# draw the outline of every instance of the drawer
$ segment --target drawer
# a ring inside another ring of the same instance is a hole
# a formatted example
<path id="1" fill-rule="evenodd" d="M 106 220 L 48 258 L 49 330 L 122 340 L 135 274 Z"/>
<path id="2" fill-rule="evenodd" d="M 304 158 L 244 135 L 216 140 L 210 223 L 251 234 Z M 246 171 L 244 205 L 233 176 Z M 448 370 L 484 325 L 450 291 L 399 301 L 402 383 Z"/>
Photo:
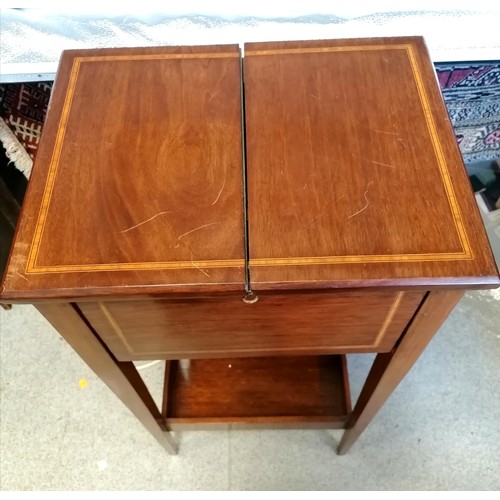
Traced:
<path id="1" fill-rule="evenodd" d="M 251 304 L 243 302 L 241 295 L 212 298 L 180 299 L 152 299 L 137 301 L 106 301 L 94 303 L 79 303 L 78 306 L 97 333 L 119 360 L 210 358 L 234 356 L 259 356 L 287 354 L 327 354 L 354 352 L 385 352 L 391 350 L 424 296 L 424 292 L 351 292 L 296 293 L 272 293 L 259 295 L 259 300 Z"/>

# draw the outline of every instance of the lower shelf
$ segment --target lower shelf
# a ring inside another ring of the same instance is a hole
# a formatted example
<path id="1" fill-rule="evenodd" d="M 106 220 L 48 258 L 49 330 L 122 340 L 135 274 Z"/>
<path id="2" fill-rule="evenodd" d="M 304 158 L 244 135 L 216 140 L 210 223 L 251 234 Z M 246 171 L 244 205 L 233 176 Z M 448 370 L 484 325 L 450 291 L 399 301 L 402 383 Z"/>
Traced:
<path id="1" fill-rule="evenodd" d="M 329 356 L 309 356 L 219 359 L 208 360 L 172 361 L 165 389 L 167 425 L 170 430 L 228 428 L 226 427 L 268 428 L 343 428 L 351 409 L 345 355 Z"/>

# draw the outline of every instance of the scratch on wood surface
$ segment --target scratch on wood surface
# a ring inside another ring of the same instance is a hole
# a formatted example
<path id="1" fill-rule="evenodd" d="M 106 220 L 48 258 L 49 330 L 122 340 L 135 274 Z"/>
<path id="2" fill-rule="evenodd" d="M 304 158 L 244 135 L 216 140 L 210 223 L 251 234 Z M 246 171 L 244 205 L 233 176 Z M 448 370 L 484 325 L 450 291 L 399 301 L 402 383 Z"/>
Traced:
<path id="1" fill-rule="evenodd" d="M 29 283 L 31 283 L 31 281 L 27 278 L 18 272 L 16 272 L 17 275 Z"/>
<path id="2" fill-rule="evenodd" d="M 194 232 L 202 229 L 209 226 L 213 225 L 220 224 L 220 222 L 212 222 L 214 223 L 209 223 L 195 228 L 177 237 L 179 238 L 177 238 L 180 242 L 180 239 Z"/>
<path id="3" fill-rule="evenodd" d="M 220 197 L 224 189 L 226 183 L 227 177 L 227 175 L 224 180 L 224 182 L 215 200 L 212 204 L 212 206 L 216 204 Z"/>
<path id="4" fill-rule="evenodd" d="M 125 233 L 134 229 L 158 217 L 159 216 L 169 213 L 171 213 L 171 211 L 163 211 L 158 213 L 146 220 L 141 222 L 122 231 L 119 232 L 121 233 Z"/>
<path id="5" fill-rule="evenodd" d="M 210 277 L 210 275 L 198 266 L 195 263 L 193 259 L 195 258 L 193 257 L 195 256 L 191 255 L 191 263 L 193 266 L 193 267 L 197 269 L 205 275 L 205 276 Z"/>
<path id="6" fill-rule="evenodd" d="M 383 131 L 377 129 L 373 129 L 374 131 L 385 134 L 392 135 L 398 135 L 398 134 L 393 132 Z"/>
<path id="7" fill-rule="evenodd" d="M 392 165 L 379 162 L 372 160 L 370 161 L 375 164 L 384 166 L 392 168 L 396 168 L 396 167 Z"/>
<path id="8" fill-rule="evenodd" d="M 373 183 L 373 181 L 370 181 L 367 185 L 365 192 L 364 191 L 365 204 L 361 209 L 349 216 L 348 216 L 346 220 L 347 220 L 359 214 L 368 208 L 369 204 L 368 195 L 369 188 Z"/>

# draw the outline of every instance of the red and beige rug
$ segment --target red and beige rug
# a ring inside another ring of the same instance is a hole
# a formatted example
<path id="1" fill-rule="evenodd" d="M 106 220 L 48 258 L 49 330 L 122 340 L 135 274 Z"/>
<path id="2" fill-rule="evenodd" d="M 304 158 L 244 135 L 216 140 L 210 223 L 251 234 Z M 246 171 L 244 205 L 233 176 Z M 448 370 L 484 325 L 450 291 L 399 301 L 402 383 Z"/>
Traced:
<path id="1" fill-rule="evenodd" d="M 14 163 L 17 169 L 21 171 L 29 178 L 32 164 L 37 152 L 52 87 L 51 83 L 38 83 L 6 84 L 0 86 L 0 138 L 6 153 L 7 158 Z"/>
<path id="2" fill-rule="evenodd" d="M 459 63 L 439 63 L 435 64 L 437 74 L 447 108 L 454 127 L 456 136 L 465 162 L 470 163 L 479 161 L 500 159 L 500 62 Z"/>

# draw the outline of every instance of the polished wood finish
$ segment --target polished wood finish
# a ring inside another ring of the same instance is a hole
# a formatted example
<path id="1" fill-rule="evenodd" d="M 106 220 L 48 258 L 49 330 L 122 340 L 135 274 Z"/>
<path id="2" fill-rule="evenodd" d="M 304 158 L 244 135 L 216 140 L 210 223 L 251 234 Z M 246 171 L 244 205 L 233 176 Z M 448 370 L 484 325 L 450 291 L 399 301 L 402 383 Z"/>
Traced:
<path id="1" fill-rule="evenodd" d="M 259 294 L 257 302 L 250 304 L 243 302 L 241 295 L 231 297 L 165 300 L 147 300 L 136 302 L 132 308 L 130 302 L 119 302 L 79 303 L 80 309 L 116 357 L 121 360 L 153 359 L 210 358 L 233 356 L 250 356 L 298 354 L 320 354 L 358 352 L 383 352 L 391 349 L 419 305 L 425 294 L 418 292 L 351 291 L 343 292 L 305 294 L 277 293 Z"/>
<path id="2" fill-rule="evenodd" d="M 63 54 L 40 146 L 0 294 L 0 302 L 32 302 L 169 453 L 177 448 L 168 430 L 210 426 L 337 427 L 349 423 L 338 452 L 346 453 L 421 353 L 466 288 L 498 287 L 500 280 L 424 43 L 419 37 L 377 39 L 258 43 L 246 45 L 243 73 L 238 46 L 169 47 L 67 51 Z M 351 416 L 345 359 L 332 353 L 375 352 L 379 354 Z M 141 359 L 166 359 L 165 398 L 160 412 L 132 362 Z"/>
<path id="3" fill-rule="evenodd" d="M 121 362 L 116 359 L 116 364 L 122 373 L 131 385 L 151 414 L 156 420 L 161 419 L 162 415 L 143 379 L 132 362 Z"/>
<path id="4" fill-rule="evenodd" d="M 46 303 L 37 305 L 39 311 L 63 337 L 87 364 L 119 398 L 162 446 L 171 454 L 176 454 L 177 446 L 170 434 L 164 430 L 157 420 L 160 416 L 159 412 L 140 377 L 133 367 L 132 363 L 121 363 L 116 360 L 105 346 L 94 333 L 72 304 L 52 304 Z"/>
<path id="5" fill-rule="evenodd" d="M 442 324 L 459 301 L 463 295 L 463 291 L 457 291 L 433 291 L 429 293 L 419 312 L 402 336 L 401 340 L 392 352 L 380 354 L 377 356 L 353 411 L 349 418 L 346 429 L 338 448 L 338 454 L 346 454 L 379 410 L 413 365 Z"/>
<path id="6" fill-rule="evenodd" d="M 79 50 L 64 52 L 24 206 L 24 210 L 2 296 L 14 299 L 66 298 L 94 295 L 140 294 L 232 290 L 243 290 L 245 279 L 241 110 L 240 53 L 237 45 L 205 47 L 171 47 L 128 49 Z"/>
<path id="7" fill-rule="evenodd" d="M 163 388 L 164 388 L 162 400 L 162 406 L 161 417 L 163 423 L 167 417 L 168 409 L 168 388 L 170 384 L 170 376 L 172 369 L 172 365 L 171 361 L 167 360 L 164 366 L 164 373 Z"/>
<path id="8" fill-rule="evenodd" d="M 284 426 L 301 428 L 305 423 L 317 427 L 342 427 L 351 410 L 349 401 L 347 380 L 344 376 L 345 356 L 293 356 L 274 358 L 235 358 L 212 360 L 192 360 L 187 362 L 173 362 L 169 388 L 169 402 L 166 423 L 170 430 L 182 430 L 191 427 L 202 428 L 236 426 L 267 427 Z"/>
<path id="9" fill-rule="evenodd" d="M 254 43 L 245 44 L 244 61 L 250 275 L 252 289 L 391 286 L 498 286 L 499 278 L 451 125 L 423 39 L 418 37 Z"/>

